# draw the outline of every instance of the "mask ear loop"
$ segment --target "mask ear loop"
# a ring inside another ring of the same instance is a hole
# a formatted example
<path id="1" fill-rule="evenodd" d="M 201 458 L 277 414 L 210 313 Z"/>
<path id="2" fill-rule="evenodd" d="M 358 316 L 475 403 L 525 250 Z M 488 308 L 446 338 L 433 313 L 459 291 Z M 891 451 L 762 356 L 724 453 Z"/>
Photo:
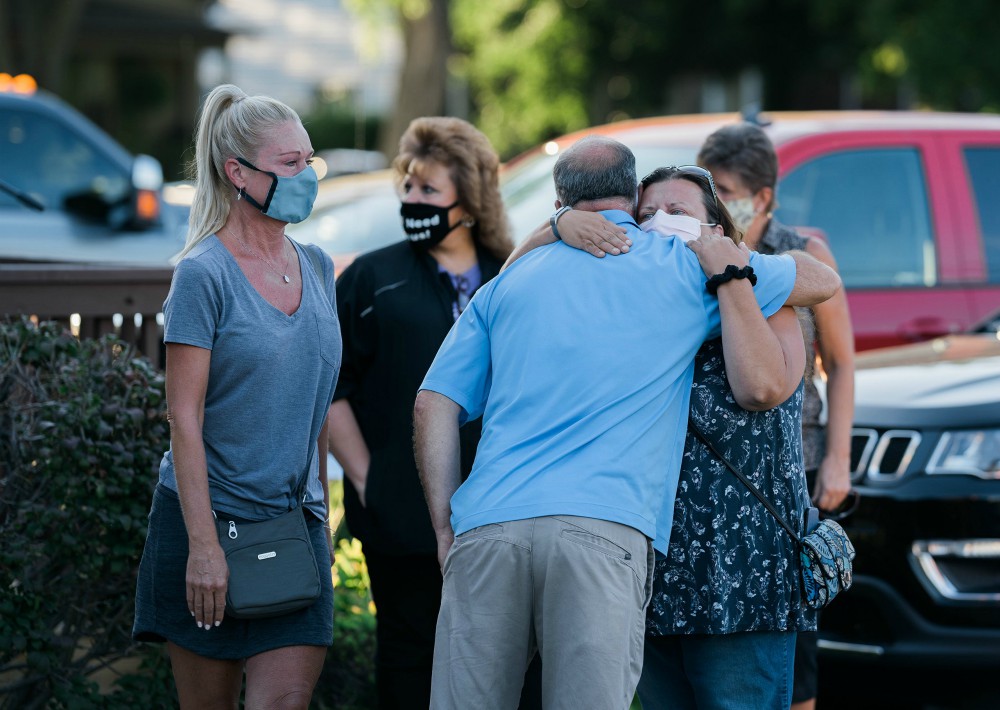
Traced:
<path id="1" fill-rule="evenodd" d="M 251 196 L 245 193 L 245 188 L 241 188 L 241 194 L 249 203 L 258 209 L 263 213 L 266 214 L 278 185 L 278 178 L 277 174 L 271 171 L 262 170 L 242 158 L 236 157 L 237 161 L 249 168 L 255 171 L 268 175 L 272 180 L 272 185 L 262 206 Z"/>

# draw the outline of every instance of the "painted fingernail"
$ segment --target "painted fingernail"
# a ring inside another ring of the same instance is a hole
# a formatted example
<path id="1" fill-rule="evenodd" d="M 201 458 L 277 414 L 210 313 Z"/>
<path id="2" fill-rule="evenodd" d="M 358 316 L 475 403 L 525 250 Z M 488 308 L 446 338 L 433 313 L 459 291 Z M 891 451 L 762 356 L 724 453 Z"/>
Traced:
<path id="1" fill-rule="evenodd" d="M 203 625 L 201 621 L 196 621 L 198 628 L 202 628 Z"/>
<path id="2" fill-rule="evenodd" d="M 215 621 L 215 626 L 220 626 L 222 622 L 220 621 Z"/>

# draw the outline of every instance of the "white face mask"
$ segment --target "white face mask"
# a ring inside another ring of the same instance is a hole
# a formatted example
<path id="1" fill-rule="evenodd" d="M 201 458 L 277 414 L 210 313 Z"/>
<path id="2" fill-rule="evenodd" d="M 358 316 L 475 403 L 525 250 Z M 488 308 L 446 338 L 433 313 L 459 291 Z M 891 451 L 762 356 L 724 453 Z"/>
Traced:
<path id="1" fill-rule="evenodd" d="M 737 229 L 745 235 L 747 230 L 753 221 L 757 214 L 754 208 L 752 197 L 746 197 L 735 200 L 727 201 L 724 203 L 730 214 Z"/>
<path id="2" fill-rule="evenodd" d="M 700 237 L 702 223 L 696 218 L 685 215 L 669 215 L 662 210 L 657 210 L 653 216 L 640 225 L 640 229 L 646 232 L 654 231 L 664 236 L 674 235 L 686 242 Z"/>

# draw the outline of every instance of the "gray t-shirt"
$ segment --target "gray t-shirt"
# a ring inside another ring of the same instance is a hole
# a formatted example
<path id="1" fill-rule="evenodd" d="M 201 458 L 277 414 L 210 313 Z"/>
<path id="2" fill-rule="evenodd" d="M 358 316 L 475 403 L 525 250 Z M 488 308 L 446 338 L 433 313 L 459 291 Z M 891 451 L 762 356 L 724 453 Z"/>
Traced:
<path id="1" fill-rule="evenodd" d="M 325 514 L 324 495 L 318 477 L 317 439 L 330 404 L 341 362 L 342 342 L 336 313 L 334 275 L 330 259 L 319 247 L 295 244 L 304 286 L 298 311 L 289 316 L 266 301 L 249 282 L 232 255 L 215 235 L 206 238 L 177 264 L 164 308 L 164 342 L 190 345 L 212 350 L 205 402 L 203 434 L 213 509 L 249 519 L 267 519 L 289 509 L 301 477 L 308 471 L 306 507 L 322 518 Z M 177 488 L 172 451 L 167 451 L 161 462 L 159 482 L 176 492 Z M 318 275 L 307 249 L 321 255 L 322 278 Z"/>

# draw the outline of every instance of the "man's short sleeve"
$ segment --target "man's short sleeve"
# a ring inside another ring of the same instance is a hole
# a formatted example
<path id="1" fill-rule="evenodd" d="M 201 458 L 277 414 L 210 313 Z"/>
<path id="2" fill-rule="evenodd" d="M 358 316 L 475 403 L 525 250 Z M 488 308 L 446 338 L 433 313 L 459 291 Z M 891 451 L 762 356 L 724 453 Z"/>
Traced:
<path id="1" fill-rule="evenodd" d="M 491 354 L 488 327 L 482 310 L 483 300 L 479 291 L 450 330 L 438 351 L 419 389 L 434 391 L 447 397 L 457 403 L 463 410 L 462 424 L 480 417 L 484 411 L 491 382 Z"/>
<path id="2" fill-rule="evenodd" d="M 754 294 L 766 318 L 778 312 L 790 295 L 795 283 L 796 273 L 796 266 L 792 257 L 788 255 L 764 255 L 752 251 L 750 258 L 750 264 L 757 278 L 757 283 L 754 287 Z"/>
<path id="3" fill-rule="evenodd" d="M 760 308 L 766 319 L 777 312 L 784 304 L 794 287 L 796 274 L 796 264 L 790 255 L 764 255 L 751 251 L 750 262 L 758 281 L 752 290 Z M 703 293 L 706 312 L 709 320 L 709 338 L 719 337 L 721 331 L 719 303 L 715 295 L 708 294 L 707 290 Z"/>

